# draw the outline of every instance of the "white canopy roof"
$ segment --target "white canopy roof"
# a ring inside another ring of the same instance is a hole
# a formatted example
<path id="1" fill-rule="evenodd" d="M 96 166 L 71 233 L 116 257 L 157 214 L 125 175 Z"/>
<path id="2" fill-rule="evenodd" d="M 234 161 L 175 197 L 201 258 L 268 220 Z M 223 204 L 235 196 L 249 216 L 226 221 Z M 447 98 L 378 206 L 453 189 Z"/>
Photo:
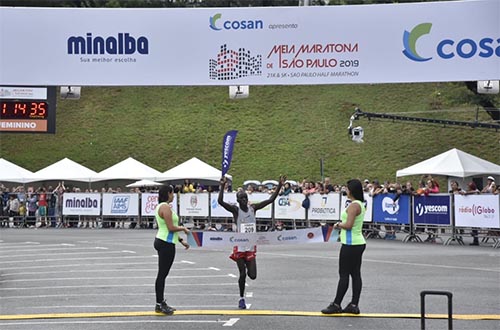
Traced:
<path id="1" fill-rule="evenodd" d="M 97 174 L 96 172 L 86 167 L 67 158 L 64 158 L 57 162 L 42 169 L 38 171 L 33 174 L 33 178 L 30 182 L 40 181 L 59 180 L 90 182 Z"/>
<path id="2" fill-rule="evenodd" d="M 115 180 L 122 179 L 138 180 L 145 179 L 154 180 L 161 175 L 161 172 L 138 161 L 131 157 L 126 159 L 98 173 L 93 181 Z"/>
<path id="3" fill-rule="evenodd" d="M 500 166 L 494 163 L 485 160 L 454 148 L 448 151 L 404 169 L 398 170 L 396 174 L 397 177 L 413 175 L 428 174 L 441 175 L 445 176 L 458 177 L 462 178 L 479 175 L 500 175 Z"/>
<path id="4" fill-rule="evenodd" d="M 126 187 L 130 188 L 139 187 L 154 187 L 161 186 L 164 184 L 150 180 L 140 180 L 133 183 L 127 185 Z"/>
<path id="5" fill-rule="evenodd" d="M 25 169 L 24 168 L 4 159 L 5 158 L 0 158 L 0 182 L 4 181 L 7 182 L 11 182 L 24 183 L 32 181 L 33 172 Z"/>
<path id="6" fill-rule="evenodd" d="M 176 166 L 160 175 L 155 181 L 168 181 L 170 182 L 181 181 L 185 179 L 189 179 L 200 183 L 211 184 L 218 183 L 222 175 L 221 169 L 219 170 L 202 161 L 195 157 L 194 157 L 189 160 Z M 226 175 L 230 179 L 232 179 L 232 176 Z"/>

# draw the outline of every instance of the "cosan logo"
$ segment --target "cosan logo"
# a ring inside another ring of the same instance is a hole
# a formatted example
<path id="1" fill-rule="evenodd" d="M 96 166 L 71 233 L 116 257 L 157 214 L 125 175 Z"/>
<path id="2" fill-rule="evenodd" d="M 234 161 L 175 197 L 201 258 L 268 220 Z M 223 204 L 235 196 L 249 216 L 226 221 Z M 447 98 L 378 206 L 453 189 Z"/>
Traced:
<path id="1" fill-rule="evenodd" d="M 474 57 L 489 58 L 493 56 L 500 57 L 500 39 L 496 39 L 489 37 L 483 37 L 485 38 L 477 39 L 465 38 L 457 40 L 453 39 L 443 39 L 435 46 L 437 56 L 446 60 L 458 57 L 464 59 L 468 59 Z M 433 56 L 422 56 L 417 50 L 417 43 L 421 37 L 431 33 L 432 23 L 421 23 L 413 28 L 410 32 L 405 30 L 403 36 L 403 43 L 404 47 L 403 54 L 411 60 L 418 62 L 423 62 L 431 60 Z"/>
<path id="2" fill-rule="evenodd" d="M 223 20 L 220 12 L 209 18 L 209 25 L 211 29 L 216 31 L 227 30 L 246 30 L 263 29 L 264 24 L 262 20 Z"/>
<path id="3" fill-rule="evenodd" d="M 277 238 L 278 241 L 291 241 L 298 240 L 298 237 L 296 236 L 290 236 L 278 235 Z"/>
<path id="4" fill-rule="evenodd" d="M 115 36 L 101 37 L 103 36 L 93 36 L 91 32 L 87 32 L 85 37 L 83 36 L 72 36 L 67 39 L 67 50 L 68 54 L 97 55 L 101 54 L 116 55 L 130 55 L 136 53 L 144 55 L 149 54 L 149 42 L 147 38 L 143 36 L 136 38 L 128 33 L 119 33 Z"/>

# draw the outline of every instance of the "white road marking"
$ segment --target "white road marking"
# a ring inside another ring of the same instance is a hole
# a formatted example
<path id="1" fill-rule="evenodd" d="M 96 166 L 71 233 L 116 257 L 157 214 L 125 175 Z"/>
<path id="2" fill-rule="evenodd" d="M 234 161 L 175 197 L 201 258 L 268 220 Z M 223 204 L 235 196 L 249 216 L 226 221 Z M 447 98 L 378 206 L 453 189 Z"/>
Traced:
<path id="1" fill-rule="evenodd" d="M 30 295 L 2 296 L 2 299 L 37 299 L 44 298 L 67 297 L 91 297 L 98 296 L 96 297 L 111 296 L 120 296 L 147 297 L 151 297 L 151 293 L 105 293 L 77 294 L 73 294 L 61 293 L 63 294 L 39 295 Z M 182 292 L 180 293 L 169 293 L 168 296 L 199 296 L 204 297 L 208 296 L 231 297 L 239 297 L 239 294 L 217 293 L 186 293 Z"/>
<path id="2" fill-rule="evenodd" d="M 394 264 L 408 266 L 418 266 L 436 268 L 456 269 L 463 270 L 479 271 L 494 272 L 500 272 L 500 269 L 482 268 L 455 266 L 444 265 L 432 264 L 416 263 L 404 262 L 385 260 L 369 259 L 363 258 L 363 262 L 371 262 L 383 264 Z M 314 259 L 338 259 L 338 257 L 323 256 L 313 255 L 303 255 L 291 254 L 279 253 L 259 252 L 259 255 L 269 255 L 287 257 L 292 257 Z"/>
<path id="3" fill-rule="evenodd" d="M 157 277 L 156 276 L 135 276 L 115 277 L 117 276 L 109 277 L 80 277 L 58 278 L 53 278 L 55 277 L 47 278 L 23 279 L 2 280 L 1 283 L 26 282 L 42 282 L 47 281 L 51 282 L 58 281 L 68 281 L 77 280 L 81 281 L 92 280 L 126 280 L 139 279 L 137 280 L 145 279 L 149 279 L 153 280 Z M 218 278 L 229 277 L 226 275 L 198 275 L 186 276 L 169 276 L 168 279 L 177 279 L 200 278 Z"/>
<path id="4" fill-rule="evenodd" d="M 63 286 L 32 287 L 0 288 L 0 291 L 30 290 L 63 289 L 77 289 L 90 288 L 95 289 L 100 287 L 104 287 L 109 288 L 113 287 L 117 288 L 122 287 L 153 287 L 154 283 L 152 284 L 134 284 L 126 285 L 128 284 L 114 285 L 103 285 L 99 284 L 87 285 Z M 172 286 L 174 287 L 185 286 L 234 286 L 238 283 L 215 283 L 211 282 L 209 283 L 184 283 L 170 284 L 166 284 L 166 286 Z"/>
<path id="5" fill-rule="evenodd" d="M 93 320 L 71 321 L 44 321 L 16 322 L 0 323 L 3 326 L 16 326 L 18 327 L 22 325 L 55 325 L 74 324 L 72 325 L 81 324 L 133 324 L 156 323 L 197 323 L 201 324 L 206 323 L 221 323 L 225 324 L 231 320 L 224 321 L 226 320 L 182 320 L 174 319 L 166 317 L 161 317 L 166 319 L 164 320 L 114 320 L 110 321 L 100 320 L 95 321 Z"/>
<path id="6" fill-rule="evenodd" d="M 108 248 L 104 247 L 83 247 L 67 248 L 61 249 L 61 247 L 49 248 L 44 248 L 38 247 L 35 249 L 16 249 L 15 253 L 20 252 L 36 252 L 45 253 L 53 251 L 59 251 L 70 252 L 78 250 L 89 250 L 87 251 L 96 250 L 109 250 Z M 10 255 L 5 255 L 0 257 L 4 257 L 17 256 L 19 255 L 12 254 L 15 252 L 10 252 Z M 30 256 L 37 255 L 35 254 L 30 254 Z M 53 254 L 60 254 L 58 253 L 50 253 Z"/>
<path id="7" fill-rule="evenodd" d="M 29 306 L 30 309 L 38 310 L 49 309 L 62 309 L 66 308 L 73 309 L 79 309 L 83 308 L 90 309 L 100 309 L 100 313 L 104 308 L 109 309 L 118 308 L 122 310 L 125 309 L 145 309 L 149 311 L 154 307 L 154 303 L 147 305 L 71 305 L 37 306 Z M 175 305 L 175 308 L 180 309 L 231 309 L 235 307 L 233 303 L 230 305 Z M 14 309 L 22 309 L 26 310 L 26 306 L 25 306 L 11 308 Z M 248 303 L 247 307 L 251 305 Z M 110 310 L 106 312 L 111 312 Z"/>
<path id="8" fill-rule="evenodd" d="M 234 278 L 237 278 L 238 276 L 234 274 L 230 273 L 227 275 Z"/>
<path id="9" fill-rule="evenodd" d="M 195 262 L 193 262 L 185 260 L 182 260 L 179 262 L 184 263 L 191 264 L 195 264 Z"/>
<path id="10" fill-rule="evenodd" d="M 68 264 L 51 265 L 29 266 L 7 267 L 2 267 L 2 270 L 13 270 L 20 269 L 24 270 L 29 269 L 36 269 L 43 268 L 41 269 L 50 268 L 67 268 L 72 267 L 83 268 L 87 266 L 93 267 L 94 266 L 121 266 L 125 265 L 129 266 L 138 265 L 157 265 L 156 261 L 152 262 L 138 262 L 116 263 L 90 263 Z M 129 258 L 127 257 L 123 257 L 119 259 L 125 258 Z"/>
<path id="11" fill-rule="evenodd" d="M 253 292 L 247 292 L 246 295 L 246 297 L 250 297 L 249 298 L 253 297 Z"/>
<path id="12" fill-rule="evenodd" d="M 38 276 L 44 274 L 44 275 L 53 274 L 76 273 L 94 273 L 117 272 L 117 269 L 75 269 L 71 270 L 44 271 L 24 272 L 10 273 L 0 274 L 0 277 L 5 276 L 34 275 Z M 145 268 L 141 269 L 137 268 L 131 269 L 120 269 L 119 272 L 156 272 L 158 268 Z M 173 268 L 169 271 L 196 271 L 213 270 L 210 266 L 209 268 L 187 268 L 177 269 Z M 83 267 L 87 265 L 78 265 L 78 267 Z M 63 268 L 67 268 L 67 266 L 58 266 Z M 89 264 L 86 266 L 94 266 L 96 265 Z M 128 266 L 133 264 L 125 264 Z"/>
<path id="13" fill-rule="evenodd" d="M 220 271 L 220 269 L 218 268 L 213 267 L 209 267 L 209 269 L 216 270 L 216 271 Z"/>
<path id="14" fill-rule="evenodd" d="M 127 253 L 136 254 L 136 252 L 134 251 L 127 250 L 123 250 L 120 252 Z"/>
<path id="15" fill-rule="evenodd" d="M 71 261 L 82 260 L 107 260 L 111 259 L 113 260 L 117 260 L 117 258 L 124 259 L 144 259 L 144 256 L 121 256 L 119 257 L 116 256 L 112 257 L 89 257 L 75 258 L 71 258 Z M 9 263 L 7 264 L 26 263 L 44 263 L 56 261 L 66 261 L 67 263 L 68 259 L 66 258 L 60 259 L 54 258 L 56 259 L 42 259 L 26 260 L 4 261 L 0 262 L 0 264 Z M 3 267 L 2 267 L 2 269 L 7 269 Z"/>
<path id="16" fill-rule="evenodd" d="M 70 255 L 76 255 L 83 254 L 88 255 L 97 254 L 101 255 L 106 254 L 117 254 L 124 253 L 124 251 L 115 251 L 97 252 L 87 251 L 85 252 L 80 252 L 58 253 L 51 253 L 55 256 Z M 24 254 L 26 255 L 18 254 L 11 254 L 7 256 L 0 256 L 0 258 L 9 258 L 30 257 L 35 257 L 38 255 L 34 254 Z M 13 261 L 1 261 L 0 263 L 7 263 L 28 262 L 33 262 L 37 261 L 37 262 L 41 259 L 36 259 L 28 260 L 24 259 L 26 260 L 18 261 L 19 260 Z M 68 260 L 66 259 L 45 259 L 49 261 L 52 260 Z M 73 257 L 72 260 L 74 260 Z"/>
<path id="17" fill-rule="evenodd" d="M 232 326 L 240 319 L 238 318 L 231 318 L 231 319 L 224 323 L 223 326 Z"/>
<path id="18" fill-rule="evenodd" d="M 20 246 L 28 244 L 29 245 L 38 245 L 41 243 L 37 242 L 22 242 L 18 243 L 4 243 L 1 245 L 0 246 L 1 249 L 12 247 L 13 248 L 17 248 Z M 51 244 L 51 246 L 57 245 L 61 245 L 59 244 Z"/>

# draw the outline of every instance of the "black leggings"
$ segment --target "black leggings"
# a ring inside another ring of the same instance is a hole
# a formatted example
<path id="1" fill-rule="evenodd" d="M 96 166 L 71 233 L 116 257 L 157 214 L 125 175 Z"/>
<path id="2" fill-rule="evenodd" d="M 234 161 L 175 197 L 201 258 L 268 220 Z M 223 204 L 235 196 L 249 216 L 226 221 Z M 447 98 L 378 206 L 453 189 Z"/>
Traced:
<path id="1" fill-rule="evenodd" d="M 352 297 L 351 304 L 358 305 L 362 287 L 362 281 L 360 269 L 361 270 L 362 256 L 366 246 L 365 244 L 361 245 L 348 245 L 342 244 L 339 256 L 339 279 L 337 288 L 337 292 L 334 303 L 340 306 L 349 286 L 349 276 L 352 277 Z"/>
<path id="2" fill-rule="evenodd" d="M 158 272 L 155 283 L 156 301 L 158 303 L 164 302 L 164 296 L 165 280 L 168 275 L 175 258 L 176 249 L 175 248 L 175 244 L 166 242 L 155 237 L 154 246 L 158 253 Z"/>
<path id="3" fill-rule="evenodd" d="M 256 263 L 256 259 L 254 257 L 251 261 L 246 261 L 245 258 L 241 258 L 236 260 L 237 265 L 239 270 L 239 278 L 238 282 L 239 286 L 240 297 L 244 297 L 246 278 L 247 274 L 250 279 L 255 280 L 257 275 Z"/>

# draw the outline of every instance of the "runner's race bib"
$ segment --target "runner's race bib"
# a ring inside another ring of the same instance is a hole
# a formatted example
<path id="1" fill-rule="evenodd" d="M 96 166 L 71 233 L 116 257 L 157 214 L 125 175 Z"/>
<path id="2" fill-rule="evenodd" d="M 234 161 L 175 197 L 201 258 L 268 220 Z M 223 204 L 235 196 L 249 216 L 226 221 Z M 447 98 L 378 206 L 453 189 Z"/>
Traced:
<path id="1" fill-rule="evenodd" d="M 240 233 L 255 233 L 256 231 L 256 224 L 254 223 L 242 223 L 240 226 Z"/>

